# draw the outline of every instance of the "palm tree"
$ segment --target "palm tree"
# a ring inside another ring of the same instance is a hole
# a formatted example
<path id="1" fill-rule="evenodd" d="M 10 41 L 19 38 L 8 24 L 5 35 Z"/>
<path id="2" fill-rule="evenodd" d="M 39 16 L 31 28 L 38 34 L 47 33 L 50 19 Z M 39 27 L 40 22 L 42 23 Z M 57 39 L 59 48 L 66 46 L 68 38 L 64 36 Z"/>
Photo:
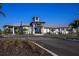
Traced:
<path id="1" fill-rule="evenodd" d="M 6 16 L 4 12 L 2 12 L 3 6 L 2 8 L 2 3 L 0 3 L 0 15 L 4 16 L 5 17 Z M 0 34 L 2 34 L 2 31 L 0 29 Z"/>
<path id="2" fill-rule="evenodd" d="M 78 28 L 79 26 L 79 19 L 78 19 L 73 22 L 76 24 L 76 28 Z"/>
<path id="3" fill-rule="evenodd" d="M 0 14 L 3 16 L 5 16 L 5 13 L 3 12 L 2 11 L 3 8 L 1 2 L 0 5 Z"/>
<path id="4" fill-rule="evenodd" d="M 76 28 L 77 27 L 76 24 L 72 23 L 71 23 L 68 25 L 72 28 Z"/>
<path id="5" fill-rule="evenodd" d="M 70 30 L 76 29 L 77 33 L 78 33 L 79 21 L 79 19 L 78 19 L 73 22 L 74 23 L 69 24 L 69 27 L 72 29 Z"/>
<path id="6" fill-rule="evenodd" d="M 71 26 L 73 28 L 78 28 L 79 26 L 79 19 L 78 19 L 73 22 L 74 23 L 69 24 L 69 26 Z"/>

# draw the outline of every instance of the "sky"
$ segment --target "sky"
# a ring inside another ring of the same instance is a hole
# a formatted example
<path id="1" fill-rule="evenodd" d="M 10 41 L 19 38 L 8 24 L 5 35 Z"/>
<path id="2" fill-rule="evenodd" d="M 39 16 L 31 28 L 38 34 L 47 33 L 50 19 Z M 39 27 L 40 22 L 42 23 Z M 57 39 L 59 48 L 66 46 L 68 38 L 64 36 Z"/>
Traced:
<path id="1" fill-rule="evenodd" d="M 68 24 L 69 24 L 75 20 L 75 19 L 79 17 L 78 12 L 79 14 L 79 4 L 76 3 L 76 4 L 69 3 L 71 4 L 65 3 L 8 3 L 10 4 L 6 3 L 1 5 L 3 6 L 3 9 L 0 11 L 3 11 L 6 15 L 6 17 L 2 17 L 4 16 L 0 15 L 0 28 L 2 28 L 2 26 L 7 25 L 20 25 L 21 21 L 22 21 L 23 24 L 30 25 L 28 24 L 32 21 L 32 17 L 34 16 L 38 16 L 40 19 L 40 21 L 45 21 L 46 22 L 46 26 L 68 26 Z"/>

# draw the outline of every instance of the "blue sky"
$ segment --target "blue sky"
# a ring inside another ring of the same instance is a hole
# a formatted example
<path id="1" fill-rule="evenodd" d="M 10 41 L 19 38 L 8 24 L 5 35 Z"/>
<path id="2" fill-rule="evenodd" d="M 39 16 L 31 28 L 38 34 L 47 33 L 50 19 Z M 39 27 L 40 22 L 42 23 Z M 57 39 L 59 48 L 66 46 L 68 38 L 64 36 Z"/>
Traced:
<path id="1" fill-rule="evenodd" d="M 24 24 L 28 24 L 28 26 L 31 21 L 32 21 L 32 17 L 35 16 L 41 17 L 40 18 L 41 21 L 45 21 L 46 23 L 46 25 L 57 26 L 63 26 L 61 25 L 66 26 L 67 26 L 67 25 L 75 20 L 76 17 L 77 19 L 78 15 L 77 15 L 79 12 L 79 4 L 76 3 L 76 4 L 69 3 L 71 4 L 64 3 L 62 4 L 63 3 L 56 4 L 58 3 L 24 3 L 26 4 L 22 3 L 13 3 L 9 4 L 5 3 L 7 4 L 3 4 L 3 10 L 1 11 L 5 12 L 6 16 L 7 17 L 4 17 L 0 15 L 0 27 L 4 26 L 2 25 L 10 24 L 8 25 L 12 24 L 16 24 L 14 25 L 20 24 L 21 20 L 23 23 Z"/>

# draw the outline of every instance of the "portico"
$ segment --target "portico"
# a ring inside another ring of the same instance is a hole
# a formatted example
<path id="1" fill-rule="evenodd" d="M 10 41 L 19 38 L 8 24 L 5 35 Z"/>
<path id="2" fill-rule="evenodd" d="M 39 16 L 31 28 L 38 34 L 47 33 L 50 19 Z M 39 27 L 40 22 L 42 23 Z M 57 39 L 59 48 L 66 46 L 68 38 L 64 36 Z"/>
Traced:
<path id="1" fill-rule="evenodd" d="M 41 22 L 39 18 L 40 17 L 33 17 L 33 21 L 29 24 L 32 26 L 32 34 L 37 35 L 45 34 L 43 33 L 44 27 L 45 22 Z"/>

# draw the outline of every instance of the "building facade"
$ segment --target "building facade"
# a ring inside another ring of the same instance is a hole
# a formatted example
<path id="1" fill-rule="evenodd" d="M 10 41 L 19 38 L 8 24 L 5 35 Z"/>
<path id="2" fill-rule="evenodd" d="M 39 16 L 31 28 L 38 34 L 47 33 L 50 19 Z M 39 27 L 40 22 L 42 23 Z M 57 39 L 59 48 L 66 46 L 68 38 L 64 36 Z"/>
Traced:
<path id="1" fill-rule="evenodd" d="M 43 35 L 48 33 L 51 34 L 58 34 L 56 35 L 61 34 L 69 34 L 69 29 L 68 31 L 69 27 L 47 27 L 45 26 L 45 22 L 40 21 L 40 18 L 38 17 L 33 17 L 32 19 L 32 23 L 31 21 L 30 25 L 22 25 L 22 24 L 18 26 L 14 25 L 16 26 L 11 25 L 7 25 L 3 26 L 5 31 L 7 28 L 9 33 L 14 35 L 19 34 L 28 34 L 39 35 Z"/>

